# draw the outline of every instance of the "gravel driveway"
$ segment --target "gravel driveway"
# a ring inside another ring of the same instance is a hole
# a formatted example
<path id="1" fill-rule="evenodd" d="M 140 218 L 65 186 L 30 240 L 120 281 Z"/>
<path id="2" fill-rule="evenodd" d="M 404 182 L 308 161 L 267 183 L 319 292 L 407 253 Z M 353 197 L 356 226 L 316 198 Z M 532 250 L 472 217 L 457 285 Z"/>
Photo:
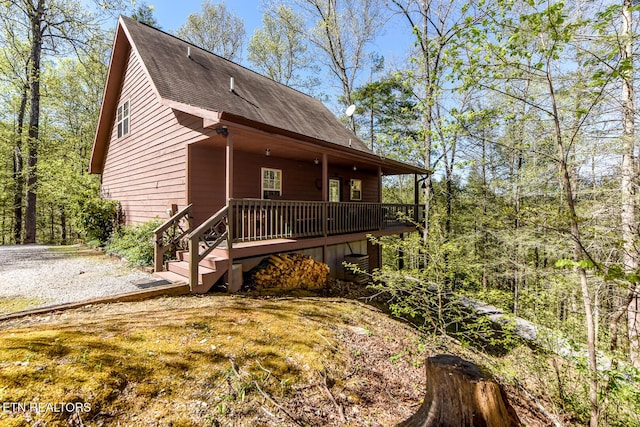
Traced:
<path id="1" fill-rule="evenodd" d="M 61 247 L 37 245 L 13 245 L 11 246 L 0 246 L 0 298 L 35 298 L 41 301 L 43 306 L 48 305 L 81 301 L 87 299 L 135 291 L 166 282 L 160 281 L 149 274 L 129 266 L 123 261 L 103 255 L 96 251 L 80 246 L 71 246 Z"/>

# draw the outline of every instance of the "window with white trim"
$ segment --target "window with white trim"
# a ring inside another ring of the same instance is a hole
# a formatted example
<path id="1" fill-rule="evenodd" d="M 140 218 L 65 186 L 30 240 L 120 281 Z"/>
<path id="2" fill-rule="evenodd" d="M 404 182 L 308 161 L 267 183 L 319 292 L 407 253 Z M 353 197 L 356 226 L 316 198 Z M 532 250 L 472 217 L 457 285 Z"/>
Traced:
<path id="1" fill-rule="evenodd" d="M 356 201 L 362 200 L 362 181 L 359 179 L 351 179 L 350 192 L 350 200 L 358 200 Z"/>
<path id="2" fill-rule="evenodd" d="M 120 138 L 127 135 L 130 129 L 130 101 L 128 100 L 118 106 L 117 111 L 117 120 L 116 118 L 117 126 L 117 137 Z"/>
<path id="3" fill-rule="evenodd" d="M 278 169 L 262 168 L 262 198 L 267 199 L 280 197 L 282 194 L 282 171 Z"/>

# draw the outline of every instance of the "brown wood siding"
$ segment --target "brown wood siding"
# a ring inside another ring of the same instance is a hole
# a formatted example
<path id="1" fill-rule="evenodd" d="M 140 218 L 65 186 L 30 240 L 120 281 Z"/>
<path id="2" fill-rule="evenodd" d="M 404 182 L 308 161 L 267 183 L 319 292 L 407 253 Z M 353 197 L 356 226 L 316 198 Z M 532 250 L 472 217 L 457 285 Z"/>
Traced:
<path id="1" fill-rule="evenodd" d="M 116 125 L 112 128 L 108 151 L 102 176 L 102 190 L 106 197 L 120 201 L 125 213 L 127 224 L 143 223 L 155 217 L 167 218 L 166 210 L 174 203 L 181 207 L 187 205 L 186 188 L 186 143 L 206 137 L 188 127 L 184 125 L 185 120 L 194 126 L 202 121 L 161 105 L 135 53 L 130 51 L 118 104 L 130 99 L 130 131 L 128 135 L 118 139 Z"/>
<path id="2" fill-rule="evenodd" d="M 258 155 L 234 150 L 234 191 L 233 198 L 239 199 L 244 198 L 258 199 L 262 198 L 261 189 L 261 168 L 282 169 L 282 200 L 322 201 L 322 166 L 308 162 L 296 161 L 270 156 Z M 200 224 L 225 205 L 225 145 L 219 137 L 208 141 L 189 145 L 188 192 L 188 202 L 193 203 L 195 225 Z M 361 179 L 363 189 L 362 202 L 379 202 L 377 174 L 372 171 L 354 171 L 348 168 L 335 168 L 329 167 L 329 178 L 340 178 L 342 182 L 342 201 L 348 202 L 350 179 Z"/>
<path id="3" fill-rule="evenodd" d="M 322 173 L 321 166 L 311 163 L 294 161 L 271 156 L 257 155 L 237 152 L 233 155 L 235 160 L 234 169 L 234 198 L 262 198 L 261 189 L 261 168 L 267 168 L 278 169 L 282 170 L 282 200 L 303 200 L 322 201 L 321 182 Z"/>
<path id="4" fill-rule="evenodd" d="M 328 172 L 329 179 L 340 179 L 342 184 L 341 189 L 341 202 L 351 202 L 350 195 L 350 179 L 360 179 L 362 182 L 362 198 L 361 202 L 378 203 L 380 202 L 379 195 L 379 189 L 377 172 L 359 170 L 353 171 L 352 169 L 344 168 L 335 168 L 330 165 Z"/>
<path id="5" fill-rule="evenodd" d="M 194 226 L 199 225 L 223 207 L 226 201 L 225 176 L 225 146 L 219 143 L 205 142 L 189 145 L 189 169 L 188 173 L 189 201 L 193 206 Z"/>
<path id="6" fill-rule="evenodd" d="M 307 162 L 293 161 L 272 156 L 256 155 L 236 152 L 235 156 L 234 198 L 261 198 L 261 168 L 272 168 L 282 170 L 282 200 L 322 201 L 322 166 Z M 362 202 L 379 202 L 378 176 L 376 172 L 368 171 L 355 171 L 345 168 L 337 168 L 329 165 L 329 178 L 339 178 L 342 182 L 342 201 L 349 201 L 349 191 L 350 179 L 361 179 L 363 189 Z"/>

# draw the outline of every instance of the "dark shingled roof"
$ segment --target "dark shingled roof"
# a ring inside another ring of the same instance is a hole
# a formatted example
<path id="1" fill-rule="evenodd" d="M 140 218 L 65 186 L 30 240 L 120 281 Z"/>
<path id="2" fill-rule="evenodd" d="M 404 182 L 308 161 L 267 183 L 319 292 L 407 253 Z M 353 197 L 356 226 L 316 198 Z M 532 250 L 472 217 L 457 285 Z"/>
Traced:
<path id="1" fill-rule="evenodd" d="M 175 37 L 126 17 L 121 17 L 132 43 L 140 56 L 161 98 L 203 109 L 220 113 L 229 120 L 242 119 L 301 135 L 370 153 L 370 149 L 343 125 L 320 101 L 207 51 L 203 50 Z M 230 92 L 230 78 L 234 79 L 235 92 Z M 191 58 L 186 56 L 190 47 Z"/>

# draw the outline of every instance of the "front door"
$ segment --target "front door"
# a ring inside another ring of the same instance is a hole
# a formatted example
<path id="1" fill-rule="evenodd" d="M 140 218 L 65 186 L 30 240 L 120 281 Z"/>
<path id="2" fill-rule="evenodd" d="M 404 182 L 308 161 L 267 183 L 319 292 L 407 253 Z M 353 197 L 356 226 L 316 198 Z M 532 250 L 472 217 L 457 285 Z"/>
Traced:
<path id="1" fill-rule="evenodd" d="M 341 181 L 338 179 L 329 179 L 329 201 L 332 202 L 340 202 L 341 200 L 341 196 L 340 192 L 341 186 Z"/>

